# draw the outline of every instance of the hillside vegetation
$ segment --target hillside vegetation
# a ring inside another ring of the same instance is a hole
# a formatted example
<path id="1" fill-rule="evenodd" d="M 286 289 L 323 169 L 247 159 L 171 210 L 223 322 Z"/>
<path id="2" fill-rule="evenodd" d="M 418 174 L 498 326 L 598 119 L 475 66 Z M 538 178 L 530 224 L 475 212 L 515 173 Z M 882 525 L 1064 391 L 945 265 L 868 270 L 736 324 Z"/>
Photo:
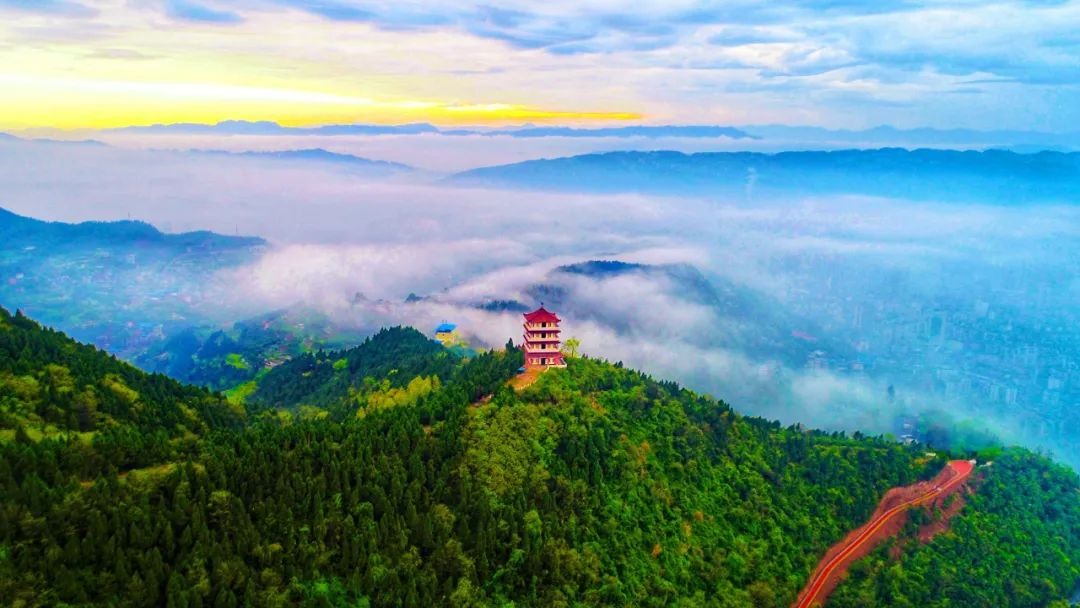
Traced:
<path id="1" fill-rule="evenodd" d="M 194 438 L 191 449 L 167 452 L 145 445 L 137 467 L 130 462 L 94 470 L 72 455 L 100 449 L 69 438 L 34 438 L 23 432 L 0 445 L 0 603 L 7 605 L 227 606 L 506 606 L 788 606 L 825 549 L 866 518 L 887 488 L 936 474 L 945 457 L 925 458 L 925 449 L 876 438 L 814 432 L 740 415 L 722 402 L 605 362 L 577 358 L 517 393 L 505 385 L 522 361 L 514 348 L 461 359 L 439 351 L 413 329 L 388 329 L 352 351 L 318 354 L 274 369 L 275 380 L 259 386 L 245 427 L 213 419 L 221 400 L 197 389 L 181 389 L 203 400 L 207 432 Z M 933 561 L 933 551 L 953 556 L 954 535 L 982 553 L 979 580 L 951 576 L 950 585 L 979 585 L 986 602 L 947 605 L 1025 606 L 1057 599 L 1080 575 L 1080 487 L 1074 475 L 1024 451 L 1009 452 L 987 471 L 985 500 L 972 500 L 954 521 L 955 529 L 904 559 Z M 83 352 L 88 362 L 74 375 L 93 386 L 122 364 L 15 316 L 4 324 L 59 346 L 36 356 L 2 350 L 15 377 L 39 376 L 49 364 L 72 364 L 63 351 Z M 173 382 L 160 403 L 145 402 L 157 419 L 116 408 L 113 418 L 133 428 L 175 433 Z M 852 584 L 860 596 L 890 581 L 890 569 L 869 565 Z M 305 403 L 324 412 L 322 416 L 283 415 L 272 402 Z M 1016 538 L 1041 542 L 1039 562 L 1006 558 L 1023 550 Z M 153 377 L 129 370 L 124 384 L 146 396 Z M 75 402 L 56 404 L 62 414 Z"/>
<path id="2" fill-rule="evenodd" d="M 192 448 L 197 438 L 215 429 L 241 429 L 247 413 L 208 391 L 183 384 L 159 374 L 147 374 L 91 346 L 80 344 L 59 332 L 44 328 L 20 313 L 13 315 L 0 307 L 0 441 L 23 443 L 43 439 L 37 446 L 47 451 L 56 447 L 65 462 L 82 475 L 92 475 L 113 468 L 160 461 Z"/>
<path id="3" fill-rule="evenodd" d="M 144 432 L 164 432 L 170 436 L 203 432 L 220 427 L 237 428 L 243 424 L 244 412 L 228 407 L 221 398 L 201 389 L 182 384 L 164 375 L 145 373 L 91 346 L 79 344 L 58 331 L 44 328 L 20 313 L 14 315 L 0 307 L 0 428 L 40 432 L 100 432 L 128 428 Z"/>
<path id="4" fill-rule="evenodd" d="M 228 390 L 251 381 L 276 365 L 303 354 L 325 349 L 340 349 L 363 342 L 364 336 L 338 326 L 325 316 L 313 310 L 298 307 L 276 311 L 234 323 L 230 330 L 213 326 L 191 327 L 170 336 L 134 358 L 134 364 L 147 371 L 164 373 L 181 381 L 216 390 Z"/>
<path id="5" fill-rule="evenodd" d="M 951 531 L 922 546 L 909 541 L 899 560 L 891 559 L 889 546 L 857 563 L 850 578 L 830 597 L 829 608 L 918 607 L 923 608 L 945 608 L 959 606 L 1046 606 L 1050 598 L 1067 598 L 1080 572 L 1080 554 L 1075 543 L 1080 530 L 1080 499 L 1074 472 L 1028 452 L 1011 451 L 997 458 L 962 515 L 951 522 Z"/>
<path id="6" fill-rule="evenodd" d="M 445 381 L 458 364 L 458 358 L 440 344 L 428 338 L 413 328 L 395 327 L 382 330 L 356 347 L 341 351 L 321 351 L 303 354 L 271 370 L 252 385 L 248 402 L 263 408 L 293 408 L 303 405 L 325 408 L 335 408 L 369 396 L 373 391 L 389 387 L 400 387 L 419 376 L 436 376 Z"/>

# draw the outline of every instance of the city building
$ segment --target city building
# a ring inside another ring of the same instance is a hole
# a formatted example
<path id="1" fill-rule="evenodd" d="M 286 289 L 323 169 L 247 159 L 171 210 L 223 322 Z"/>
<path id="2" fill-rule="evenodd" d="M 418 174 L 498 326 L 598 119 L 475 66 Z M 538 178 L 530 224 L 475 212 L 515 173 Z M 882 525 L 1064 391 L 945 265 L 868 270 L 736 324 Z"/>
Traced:
<path id="1" fill-rule="evenodd" d="M 560 349 L 559 324 L 561 320 L 553 313 L 545 309 L 541 303 L 540 309 L 524 314 L 524 320 L 523 348 L 526 367 L 564 367 L 565 363 Z"/>

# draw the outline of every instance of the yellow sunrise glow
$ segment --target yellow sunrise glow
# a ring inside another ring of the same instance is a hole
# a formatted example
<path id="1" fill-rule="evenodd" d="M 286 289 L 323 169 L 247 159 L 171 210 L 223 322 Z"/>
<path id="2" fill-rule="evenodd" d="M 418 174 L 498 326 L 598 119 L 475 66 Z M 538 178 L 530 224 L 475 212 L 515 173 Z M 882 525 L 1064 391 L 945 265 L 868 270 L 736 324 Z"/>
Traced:
<path id="1" fill-rule="evenodd" d="M 422 100 L 376 100 L 366 97 L 323 92 L 201 83 L 143 82 L 75 79 L 63 80 L 0 74 L 0 87 L 7 91 L 0 103 L 0 127 L 106 128 L 159 123 L 185 122 L 212 123 L 224 120 L 272 120 L 291 127 L 334 122 L 363 122 L 386 123 L 421 121 L 444 123 L 499 123 L 520 120 L 588 120 L 621 121 L 641 118 L 637 113 L 561 111 L 514 104 L 461 104 Z"/>
<path id="2" fill-rule="evenodd" d="M 225 120 L 267 120 L 290 126 L 364 122 L 377 123 L 430 122 L 440 124 L 505 124 L 517 121 L 612 122 L 641 119 L 643 114 L 621 108 L 609 111 L 610 102 L 601 96 L 582 109 L 580 99 L 538 98 L 534 87 L 518 80 L 506 66 L 513 61 L 503 43 L 472 38 L 452 31 L 388 32 L 365 24 L 331 22 L 300 12 L 252 14 L 244 23 L 229 27 L 165 21 L 157 8 L 107 0 L 99 0 L 97 21 L 109 25 L 109 36 L 80 36 L 77 30 L 56 32 L 59 25 L 81 26 L 80 22 L 16 13 L 17 19 L 0 19 L 0 129 L 38 128 L 93 129 L 176 122 L 213 123 Z M 496 76 L 492 86 L 477 87 L 455 73 L 463 62 L 509 75 L 502 79 Z M 24 45 L 22 38 L 41 30 L 55 40 Z M 537 54 L 523 53 L 531 61 Z"/>

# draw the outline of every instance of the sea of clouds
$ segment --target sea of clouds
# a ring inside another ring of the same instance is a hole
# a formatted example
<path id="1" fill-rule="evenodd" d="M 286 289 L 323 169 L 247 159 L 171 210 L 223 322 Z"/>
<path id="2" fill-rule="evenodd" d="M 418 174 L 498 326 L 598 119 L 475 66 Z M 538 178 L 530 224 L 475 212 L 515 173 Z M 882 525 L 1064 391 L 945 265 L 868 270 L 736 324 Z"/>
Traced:
<path id="1" fill-rule="evenodd" d="M 558 286 L 564 295 L 566 334 L 580 338 L 584 354 L 610 359 L 721 397 L 743 411 L 819 427 L 894 433 L 899 410 L 945 409 L 960 419 L 971 418 L 1010 439 L 1023 439 L 1054 450 L 1054 438 L 1075 431 L 1076 418 L 1056 420 L 1057 432 L 1024 422 L 1029 414 L 987 407 L 969 394 L 948 394 L 905 383 L 902 377 L 808 368 L 805 361 L 755 346 L 755 336 L 777 332 L 776 324 L 815 329 L 818 338 L 849 348 L 856 340 L 842 302 L 870 293 L 907 298 L 1013 306 L 1029 293 L 1050 293 L 1041 305 L 1063 319 L 1074 318 L 1080 287 L 1075 260 L 1080 259 L 1080 210 L 1069 206 L 1008 207 L 944 204 L 851 196 L 773 200 L 550 193 L 451 187 L 440 181 L 446 170 L 543 155 L 552 144 L 515 141 L 513 158 L 501 158 L 490 141 L 463 148 L 460 138 L 423 137 L 406 142 L 379 140 L 348 151 L 396 150 L 379 158 L 425 167 L 412 175 L 376 178 L 336 165 L 188 153 L 186 148 L 252 150 L 241 140 L 199 141 L 125 140 L 122 146 L 60 143 L 0 142 L 0 205 L 19 214 L 57 221 L 141 219 L 169 232 L 200 230 L 265 237 L 272 245 L 255 263 L 204 278 L 216 294 L 205 304 L 205 317 L 221 324 L 282 307 L 301 305 L 319 309 L 340 324 L 372 330 L 387 324 L 411 324 L 425 330 L 444 320 L 454 321 L 476 345 L 499 346 L 520 333 L 519 313 L 484 311 L 478 305 L 495 300 L 515 300 L 533 307 L 537 285 Z M 631 272 L 601 278 L 558 273 L 560 265 L 611 259 L 654 265 L 692 265 L 711 282 L 753 297 L 757 310 L 737 314 L 686 296 L 684 285 L 660 274 Z M 886 402 L 888 385 L 903 386 L 901 404 Z M 939 365 L 943 354 L 936 351 L 914 365 Z M 297 143 L 261 140 L 261 150 Z M 424 299 L 406 304 L 409 293 Z"/>

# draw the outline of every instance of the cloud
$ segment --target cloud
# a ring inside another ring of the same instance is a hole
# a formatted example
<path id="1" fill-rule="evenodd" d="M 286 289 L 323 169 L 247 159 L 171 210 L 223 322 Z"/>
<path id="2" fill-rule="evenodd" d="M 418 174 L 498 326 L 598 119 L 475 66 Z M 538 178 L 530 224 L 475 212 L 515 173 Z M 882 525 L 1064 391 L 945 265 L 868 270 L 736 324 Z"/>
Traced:
<path id="1" fill-rule="evenodd" d="M 547 2 L 376 2 L 364 0 L 148 0 L 119 3 L 96 0 L 31 2 L 0 0 L 0 9 L 18 10 L 23 18 L 0 24 L 0 38 L 16 41 L 21 53 L 0 58 L 18 65 L 49 66 L 51 78 L 60 78 L 59 57 L 69 45 L 89 60 L 80 65 L 79 76 L 89 78 L 100 50 L 122 48 L 174 61 L 178 79 L 235 86 L 288 87 L 354 97 L 401 99 L 419 109 L 427 103 L 476 107 L 498 103 L 521 108 L 613 110 L 642 115 L 650 122 L 762 123 L 784 121 L 859 128 L 887 121 L 897 125 L 1032 128 L 1064 132 L 1080 122 L 1080 5 L 1076 2 L 1046 2 L 939 0 L 874 3 L 735 0 L 723 3 L 642 1 L 629 14 L 618 2 Z M 329 108 L 297 116 L 285 109 L 256 118 L 312 123 L 328 119 Z M 371 106 L 358 103 L 333 119 L 390 120 Z M 407 120 L 469 121 L 473 116 L 420 110 Z M 132 81 L 158 81 L 161 73 L 133 66 Z M 586 116 L 544 114 L 522 119 L 578 121 Z M 75 32 L 68 15 L 101 27 Z M 96 71 L 114 78 L 121 56 Z M 499 91 L 497 99 L 477 98 L 477 91 Z M 513 116 L 476 116 L 476 120 L 513 120 Z M 32 62 L 24 61 L 28 49 L 39 49 Z M 257 117 L 239 112 L 237 116 L 215 116 L 211 119 Z M 55 109 L 50 116 L 70 115 Z"/>
<path id="2" fill-rule="evenodd" d="M 167 13 L 174 19 L 205 23 L 228 24 L 240 23 L 243 19 L 239 14 L 231 11 L 214 9 L 199 3 L 188 0 L 168 0 L 166 4 Z"/>
<path id="3" fill-rule="evenodd" d="M 374 12 L 348 2 L 339 2 L 332 0 L 286 0 L 281 3 L 294 8 L 298 8 L 329 19 L 348 21 L 371 21 L 375 16 Z"/>
<path id="4" fill-rule="evenodd" d="M 93 8 L 82 3 L 69 0 L 0 0 L 0 11 L 10 9 L 43 14 L 82 18 L 89 18 L 97 15 L 98 11 Z"/>
<path id="5" fill-rule="evenodd" d="M 92 51 L 87 55 L 91 57 L 105 59 L 113 59 L 125 61 L 134 60 L 144 60 L 155 59 L 156 57 L 144 54 L 131 49 L 117 48 L 100 48 Z"/>
<path id="6" fill-rule="evenodd" d="M 727 47 L 766 43 L 790 42 L 800 38 L 799 34 L 789 29 L 765 26 L 761 27 L 749 26 L 724 26 L 718 33 L 710 35 L 707 39 L 708 43 L 719 46 Z"/>
<path id="7" fill-rule="evenodd" d="M 563 194 L 443 188 L 421 176 L 386 180 L 360 176 L 323 164 L 71 145 L 1 142 L 0 179 L 5 183 L 4 208 L 49 220 L 141 218 L 169 231 L 200 229 L 266 236 L 273 247 L 255 263 L 207 278 L 200 310 L 207 319 L 222 323 L 295 303 L 315 307 L 342 324 L 368 329 L 408 322 L 426 331 L 442 320 L 454 321 L 477 345 L 497 346 L 519 333 L 519 315 L 479 308 L 491 300 L 547 301 L 565 317 L 568 334 L 581 338 L 585 354 L 611 359 L 719 396 L 742 411 L 820 427 L 883 432 L 894 430 L 898 413 L 941 409 L 956 417 L 982 420 L 1080 462 L 1080 422 L 1043 405 L 1047 391 L 1067 401 L 1077 379 L 1068 355 L 1079 285 L 1072 260 L 1080 259 L 1080 212 L 1075 207 L 954 205 L 883 198 L 842 197 L 740 200 Z M 652 269 L 596 276 L 558 271 L 559 266 L 594 259 L 615 259 L 658 266 Z M 427 136 L 402 148 L 428 154 L 439 136 Z M 547 142 L 519 141 L 514 146 L 546 151 Z M 456 138 L 443 153 L 465 155 Z M 896 386 L 896 403 L 885 402 L 889 384 Z M 405 303 L 410 292 L 423 297 L 421 302 Z"/>
<path id="8" fill-rule="evenodd" d="M 991 75 L 1034 84 L 1080 84 L 1076 27 L 1080 19 L 1080 5 L 1071 3 L 1031 6 L 1006 3 L 994 3 L 976 10 L 958 6 L 930 6 L 896 15 L 875 15 L 849 20 L 841 31 L 853 54 L 880 68 L 917 72 L 927 69 L 949 76 Z M 825 35 L 828 26 L 810 29 L 813 34 Z M 884 28 L 890 32 L 890 36 L 880 36 Z"/>

